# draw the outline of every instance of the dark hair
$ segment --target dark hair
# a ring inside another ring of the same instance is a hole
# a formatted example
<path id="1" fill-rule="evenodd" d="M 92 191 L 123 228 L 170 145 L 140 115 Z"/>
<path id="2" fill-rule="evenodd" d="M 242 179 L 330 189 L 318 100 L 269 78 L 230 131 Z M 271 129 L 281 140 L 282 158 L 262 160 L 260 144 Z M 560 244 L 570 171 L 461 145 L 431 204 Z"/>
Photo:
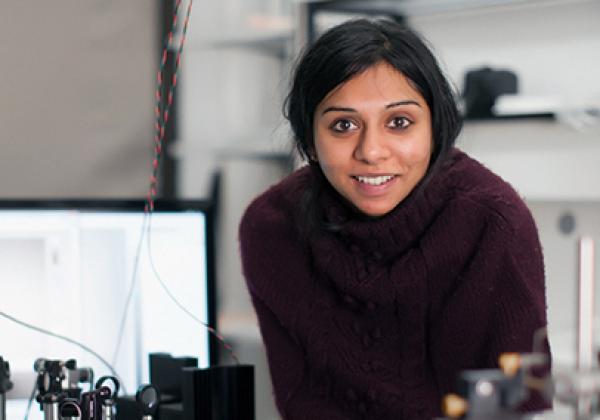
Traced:
<path id="1" fill-rule="evenodd" d="M 462 122 L 456 103 L 454 93 L 441 70 L 434 56 L 421 37 L 404 26 L 390 21 L 359 19 L 343 23 L 327 31 L 311 46 L 302 55 L 294 73 L 292 86 L 286 101 L 284 114 L 291 124 L 297 148 L 302 157 L 314 164 L 313 116 L 317 106 L 329 92 L 339 85 L 380 62 L 385 61 L 407 77 L 426 101 L 431 113 L 433 140 L 434 144 L 430 168 L 444 158 L 453 145 L 461 129 Z"/>
<path id="2" fill-rule="evenodd" d="M 462 121 L 457 106 L 453 90 L 441 70 L 436 59 L 421 37 L 406 27 L 392 21 L 359 19 L 345 22 L 325 32 L 313 45 L 308 47 L 300 58 L 295 70 L 290 91 L 284 106 L 284 114 L 291 124 L 297 150 L 312 165 L 316 166 L 314 146 L 313 121 L 316 107 L 335 87 L 381 62 L 386 62 L 407 77 L 414 87 L 424 98 L 431 112 L 433 149 L 426 179 L 441 164 L 452 147 L 461 129 Z M 323 182 L 324 176 L 317 177 Z"/>

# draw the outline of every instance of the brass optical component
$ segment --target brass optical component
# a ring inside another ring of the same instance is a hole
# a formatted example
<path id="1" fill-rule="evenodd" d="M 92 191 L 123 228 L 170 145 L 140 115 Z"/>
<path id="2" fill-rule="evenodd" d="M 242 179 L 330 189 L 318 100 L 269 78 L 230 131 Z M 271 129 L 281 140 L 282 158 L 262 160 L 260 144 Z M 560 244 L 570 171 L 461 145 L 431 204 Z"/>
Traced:
<path id="1" fill-rule="evenodd" d="M 522 366 L 522 356 L 518 353 L 503 353 L 499 358 L 499 365 L 502 370 L 507 377 L 512 377 L 516 375 Z"/>
<path id="2" fill-rule="evenodd" d="M 463 398 L 456 394 L 447 394 L 442 401 L 442 410 L 444 414 L 448 417 L 453 418 L 458 418 L 462 416 L 467 413 L 468 407 L 468 402 Z"/>

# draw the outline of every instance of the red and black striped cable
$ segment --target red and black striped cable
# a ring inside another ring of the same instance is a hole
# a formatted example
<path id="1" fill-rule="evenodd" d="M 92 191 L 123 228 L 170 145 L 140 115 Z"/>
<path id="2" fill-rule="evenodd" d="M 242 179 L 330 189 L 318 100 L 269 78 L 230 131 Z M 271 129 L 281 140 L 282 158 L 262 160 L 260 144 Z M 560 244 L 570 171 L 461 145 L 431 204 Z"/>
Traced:
<path id="1" fill-rule="evenodd" d="M 189 0 L 182 26 L 181 34 L 178 40 L 177 52 L 174 63 L 174 69 L 166 98 L 166 102 L 163 98 L 163 91 L 165 86 L 164 79 L 165 70 L 167 66 L 169 54 L 169 50 L 174 45 L 175 37 L 174 33 L 178 26 L 180 11 L 182 0 L 176 0 L 171 26 L 162 51 L 159 69 L 157 73 L 155 97 L 156 102 L 155 107 L 155 118 L 154 150 L 152 162 L 152 172 L 150 178 L 150 185 L 146 200 L 145 213 L 150 214 L 154 209 L 154 201 L 157 195 L 158 174 L 161 158 L 164 152 L 163 147 L 163 141 L 173 102 L 175 89 L 177 85 L 177 78 L 181 63 L 181 58 L 186 38 L 190 15 L 192 10 L 193 0 Z M 233 360 L 239 365 L 239 361 L 232 348 L 218 331 L 206 323 L 203 322 L 194 317 L 194 319 L 205 327 L 216 338 L 230 354 Z"/>

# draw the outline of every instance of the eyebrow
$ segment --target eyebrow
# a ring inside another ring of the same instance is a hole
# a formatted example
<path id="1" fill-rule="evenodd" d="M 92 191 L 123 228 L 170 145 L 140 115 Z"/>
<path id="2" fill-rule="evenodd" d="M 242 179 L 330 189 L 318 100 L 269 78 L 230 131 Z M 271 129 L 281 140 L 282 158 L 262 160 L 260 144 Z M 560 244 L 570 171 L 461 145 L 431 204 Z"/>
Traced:
<path id="1" fill-rule="evenodd" d="M 402 100 L 404 101 L 400 101 L 388 104 L 385 108 L 387 109 L 399 106 L 406 105 L 414 105 L 420 107 L 422 106 L 416 101 L 414 100 Z"/>
<path id="2" fill-rule="evenodd" d="M 420 107 L 422 106 L 416 101 L 412 100 L 403 100 L 388 104 L 384 107 L 387 109 L 405 105 L 414 105 Z M 357 112 L 357 110 L 353 108 L 343 107 L 338 107 L 332 106 L 334 107 L 329 107 L 322 111 L 321 116 L 329 112 Z"/>

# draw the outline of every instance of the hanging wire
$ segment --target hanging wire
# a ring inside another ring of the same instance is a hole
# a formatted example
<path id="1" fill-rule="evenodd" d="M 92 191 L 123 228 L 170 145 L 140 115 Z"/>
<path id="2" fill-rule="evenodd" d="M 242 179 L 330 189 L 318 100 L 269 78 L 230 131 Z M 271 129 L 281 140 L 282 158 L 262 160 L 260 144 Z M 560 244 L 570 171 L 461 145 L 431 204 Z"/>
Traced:
<path id="1" fill-rule="evenodd" d="M 145 226 L 148 222 L 148 213 L 145 212 L 143 218 L 142 225 L 142 229 L 138 243 L 135 256 L 132 277 L 125 304 L 124 310 L 122 314 L 118 332 L 116 345 L 113 353 L 112 364 L 116 365 L 117 360 L 127 319 L 127 315 L 136 286 L 141 252 L 144 236 L 146 232 Z"/>
<path id="2" fill-rule="evenodd" d="M 155 278 L 158 282 L 163 290 L 176 306 L 177 306 L 191 318 L 207 330 L 220 341 L 223 346 L 229 353 L 235 363 L 239 365 L 240 362 L 232 347 L 218 331 L 206 323 L 197 318 L 194 314 L 178 301 L 163 281 L 155 265 L 152 254 L 151 239 L 151 222 L 148 226 L 147 243 L 147 248 L 150 265 Z"/>
<path id="3" fill-rule="evenodd" d="M 64 341 L 74 345 L 80 348 L 86 352 L 92 355 L 100 361 L 104 366 L 108 368 L 112 375 L 120 379 L 120 378 L 111 364 L 107 361 L 99 354 L 87 346 L 77 341 L 70 338 L 50 331 L 36 326 L 20 320 L 0 310 L 0 316 L 1 316 L 15 323 L 27 328 L 41 333 Z"/>
<path id="4" fill-rule="evenodd" d="M 168 52 L 174 38 L 174 30 L 176 29 L 182 0 L 177 0 L 174 6 L 173 17 L 170 30 L 166 38 L 164 43 L 156 79 L 155 97 L 156 101 L 155 108 L 155 115 L 156 119 L 155 126 L 153 159 L 152 160 L 152 172 L 150 178 L 150 185 L 145 204 L 142 226 L 135 257 L 133 271 L 129 289 L 125 305 L 122 314 L 112 359 L 113 364 L 116 364 L 122 341 L 128 313 L 137 282 L 138 272 L 144 236 L 147 231 L 146 227 L 154 207 L 153 199 L 157 192 L 157 183 L 159 162 L 162 151 L 162 142 L 165 132 L 166 122 L 163 123 L 162 99 L 163 81 L 163 74 L 165 70 L 168 59 Z M 166 108 L 164 114 L 168 117 L 173 95 L 171 95 L 171 102 L 166 104 Z M 192 3 L 190 0 L 187 16 L 189 16 Z M 189 20 L 190 19 L 186 19 L 186 27 Z"/>
<path id="5" fill-rule="evenodd" d="M 172 76 L 166 103 L 163 102 L 164 74 L 168 59 L 168 52 L 170 47 L 174 41 L 174 32 L 177 27 L 179 16 L 179 12 L 182 2 L 181 0 L 176 0 L 171 27 L 164 44 L 159 68 L 157 75 L 155 97 L 156 101 L 155 110 L 155 117 L 154 154 L 152 162 L 152 173 L 150 179 L 150 183 L 145 212 L 151 212 L 154 208 L 154 199 L 157 194 L 158 171 L 163 149 L 162 145 L 166 130 L 166 126 L 169 120 L 170 112 L 173 102 L 175 88 L 177 84 L 177 76 L 179 71 L 181 55 L 185 41 L 193 0 L 190 0 L 188 4 L 175 62 L 175 67 Z"/>
<path id="6" fill-rule="evenodd" d="M 37 378 L 34 382 L 33 388 L 29 398 L 28 401 L 24 417 L 24 420 L 28 420 L 29 415 L 33 401 L 37 388 Z"/>
<path id="7" fill-rule="evenodd" d="M 177 78 L 180 68 L 182 54 L 186 38 L 193 2 L 190 0 L 187 7 L 175 60 L 175 66 L 166 98 L 166 102 L 163 106 L 164 74 L 168 59 L 168 50 L 175 40 L 174 32 L 177 27 L 182 0 L 176 0 L 171 27 L 166 39 L 161 56 L 159 69 L 157 75 L 155 115 L 154 155 L 152 161 L 152 173 L 150 177 L 150 185 L 146 200 L 143 223 L 135 259 L 135 265 L 126 303 L 121 319 L 117 341 L 112 361 L 116 363 L 121 344 L 129 308 L 135 288 L 142 246 L 145 236 L 147 240 L 150 265 L 155 277 L 166 294 L 176 305 L 179 309 L 212 334 L 230 353 L 234 361 L 239 365 L 239 361 L 232 348 L 215 329 L 199 319 L 175 298 L 160 276 L 154 263 L 150 245 L 151 219 L 154 208 L 154 202 L 157 192 L 158 172 L 163 151 L 163 142 L 177 84 Z"/>

